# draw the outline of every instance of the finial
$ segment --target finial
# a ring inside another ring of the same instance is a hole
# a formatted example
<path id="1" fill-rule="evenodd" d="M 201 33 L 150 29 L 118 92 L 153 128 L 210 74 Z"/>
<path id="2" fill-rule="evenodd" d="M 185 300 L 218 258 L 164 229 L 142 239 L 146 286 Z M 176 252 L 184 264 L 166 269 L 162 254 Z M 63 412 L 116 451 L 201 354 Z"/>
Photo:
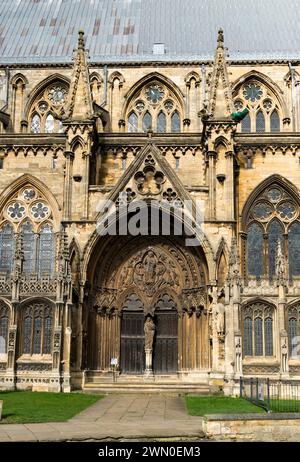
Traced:
<path id="1" fill-rule="evenodd" d="M 224 35 L 223 30 L 221 27 L 218 31 L 218 46 L 219 48 L 223 48 L 224 46 Z"/>
<path id="2" fill-rule="evenodd" d="M 78 50 L 84 50 L 84 32 L 81 28 L 78 32 Z"/>

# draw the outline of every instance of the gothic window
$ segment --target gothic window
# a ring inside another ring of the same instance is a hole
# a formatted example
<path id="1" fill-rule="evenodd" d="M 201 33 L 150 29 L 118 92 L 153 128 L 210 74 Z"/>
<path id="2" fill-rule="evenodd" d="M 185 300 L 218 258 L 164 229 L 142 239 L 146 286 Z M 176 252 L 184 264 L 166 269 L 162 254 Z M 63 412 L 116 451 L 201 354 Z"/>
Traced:
<path id="1" fill-rule="evenodd" d="M 280 132 L 280 123 L 278 97 L 263 83 L 258 81 L 254 78 L 239 86 L 234 92 L 234 106 L 237 111 L 242 111 L 245 107 L 250 111 L 240 124 L 240 129 L 242 133 L 253 132 L 262 133 L 271 131 L 272 132 Z"/>
<path id="2" fill-rule="evenodd" d="M 247 356 L 252 356 L 253 354 L 253 326 L 252 317 L 246 317 L 244 320 L 244 355 Z"/>
<path id="3" fill-rule="evenodd" d="M 12 272 L 15 244 L 15 238 L 14 227 L 16 230 L 16 238 L 20 233 L 22 238 L 23 268 L 23 273 L 35 273 L 52 275 L 54 271 L 55 253 L 55 241 L 52 224 L 52 217 L 51 210 L 47 202 L 35 188 L 28 186 L 19 190 L 8 203 L 3 211 L 6 222 L 0 230 L 0 272 Z"/>
<path id="4" fill-rule="evenodd" d="M 144 116 L 143 119 L 143 131 L 146 132 L 152 128 L 152 117 L 148 111 L 147 111 Z"/>
<path id="5" fill-rule="evenodd" d="M 287 310 L 287 326 L 289 349 L 289 356 L 292 358 L 300 358 L 300 306 L 296 305 L 291 307 Z"/>
<path id="6" fill-rule="evenodd" d="M 55 126 L 55 122 L 54 118 L 52 114 L 48 114 L 45 121 L 45 132 L 48 133 L 53 133 L 54 131 Z"/>
<path id="7" fill-rule="evenodd" d="M 271 114 L 270 119 L 270 131 L 273 132 L 279 132 L 280 130 L 280 121 L 278 113 L 279 112 L 275 109 L 274 109 Z"/>
<path id="8" fill-rule="evenodd" d="M 288 251 L 289 271 L 290 277 L 295 276 L 300 276 L 300 222 L 295 222 L 291 224 L 288 230 Z"/>
<path id="9" fill-rule="evenodd" d="M 247 243 L 247 250 L 248 272 L 250 275 L 254 275 L 259 279 L 263 274 L 264 270 L 263 265 L 263 231 L 260 225 L 256 223 L 252 223 L 248 228 Z"/>
<path id="10" fill-rule="evenodd" d="M 244 356 L 253 356 L 257 357 L 268 356 L 273 356 L 273 323 L 274 309 L 270 306 L 259 302 L 246 306 L 242 311 L 243 337 L 243 352 Z"/>
<path id="11" fill-rule="evenodd" d="M 68 89 L 65 83 L 57 82 L 48 86 L 41 92 L 39 94 L 33 103 L 31 108 L 29 117 L 30 121 L 30 131 L 33 133 L 46 133 L 61 132 L 61 111 L 67 99 Z"/>
<path id="12" fill-rule="evenodd" d="M 31 132 L 34 133 L 40 133 L 41 129 L 41 120 L 39 115 L 38 114 L 34 114 L 32 117 L 31 122 Z"/>
<path id="13" fill-rule="evenodd" d="M 156 81 L 153 81 L 145 86 L 143 89 L 138 92 L 136 97 L 134 97 L 128 107 L 127 116 L 127 132 L 146 132 L 150 129 L 152 129 L 158 133 L 164 133 L 171 132 L 178 133 L 181 129 L 180 105 L 175 94 L 163 84 Z"/>
<path id="14" fill-rule="evenodd" d="M 7 353 L 7 342 L 8 338 L 9 318 L 9 311 L 7 306 L 0 302 L 0 354 L 4 354 Z"/>
<path id="15" fill-rule="evenodd" d="M 180 118 L 178 112 L 179 111 L 175 111 L 172 115 L 171 120 L 171 130 L 173 133 L 177 133 L 180 132 Z"/>
<path id="16" fill-rule="evenodd" d="M 165 133 L 166 131 L 166 116 L 164 112 L 162 111 L 161 111 L 158 116 L 157 121 L 157 133 Z"/>
<path id="17" fill-rule="evenodd" d="M 300 232 L 299 209 L 295 199 L 286 191 L 280 186 L 275 184 L 265 189 L 255 200 L 248 214 L 246 229 L 246 238 L 245 257 L 248 275 L 259 278 L 264 276 L 272 279 L 275 275 L 277 254 L 280 250 L 288 264 L 290 277 L 300 276 Z"/>
<path id="18" fill-rule="evenodd" d="M 41 274 L 45 273 L 52 274 L 54 269 L 54 239 L 52 226 L 46 223 L 41 229 L 39 239 L 39 256 L 38 260 L 39 264 L 39 273 Z"/>
<path id="19" fill-rule="evenodd" d="M 22 343 L 22 353 L 28 355 L 39 354 L 37 355 L 47 354 L 51 354 L 52 345 L 53 323 L 53 309 L 45 303 L 40 302 L 38 303 L 34 303 L 24 308 L 23 316 L 22 333 L 23 340 Z"/>
<path id="20" fill-rule="evenodd" d="M 128 132 L 137 132 L 138 130 L 138 120 L 137 115 L 133 112 L 129 115 L 128 122 Z"/>
<path id="21" fill-rule="evenodd" d="M 256 118 L 256 131 L 260 133 L 263 132 L 265 132 L 265 119 L 262 111 L 260 109 L 257 113 Z"/>
<path id="22" fill-rule="evenodd" d="M 251 132 L 251 120 L 249 114 L 247 114 L 244 118 L 241 123 L 241 129 L 243 133 Z"/>
<path id="23" fill-rule="evenodd" d="M 23 264 L 23 271 L 26 273 L 31 273 L 35 272 L 36 268 L 36 241 L 35 234 L 33 230 L 33 227 L 30 221 L 26 221 L 22 227 L 21 233 L 22 235 L 22 243 L 24 259 Z"/>
<path id="24" fill-rule="evenodd" d="M 0 233 L 0 272 L 11 272 L 13 264 L 14 246 L 14 232 L 13 227 L 9 224 L 5 224 Z"/>

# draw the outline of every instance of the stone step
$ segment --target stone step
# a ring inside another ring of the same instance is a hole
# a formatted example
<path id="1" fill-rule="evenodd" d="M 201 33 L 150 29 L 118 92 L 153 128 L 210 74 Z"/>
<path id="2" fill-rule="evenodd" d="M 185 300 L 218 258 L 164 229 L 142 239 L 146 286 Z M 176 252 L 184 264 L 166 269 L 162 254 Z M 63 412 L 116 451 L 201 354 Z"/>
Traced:
<path id="1" fill-rule="evenodd" d="M 144 383 L 140 382 L 136 383 L 132 382 L 111 383 L 103 382 L 87 382 L 85 385 L 83 390 L 87 392 L 100 393 L 151 393 L 155 392 L 160 393 L 176 393 L 180 394 L 183 393 L 209 394 L 210 390 L 207 384 L 195 383 L 167 382 L 163 383 L 151 382 Z"/>

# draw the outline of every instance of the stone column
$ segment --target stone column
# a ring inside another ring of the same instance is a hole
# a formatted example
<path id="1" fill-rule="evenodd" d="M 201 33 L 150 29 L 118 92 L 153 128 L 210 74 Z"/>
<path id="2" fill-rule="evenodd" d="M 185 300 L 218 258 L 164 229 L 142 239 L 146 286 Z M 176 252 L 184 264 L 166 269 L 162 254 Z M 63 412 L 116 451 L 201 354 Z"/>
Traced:
<path id="1" fill-rule="evenodd" d="M 226 194 L 226 208 L 227 214 L 226 212 L 226 217 L 228 221 L 234 221 L 234 172 L 233 157 L 233 153 L 232 151 L 228 151 L 225 155 L 227 163 L 227 169 L 226 167 L 227 173 L 225 182 Z"/>
<path id="2" fill-rule="evenodd" d="M 64 155 L 66 159 L 65 177 L 64 184 L 64 219 L 68 220 L 71 219 L 71 215 L 72 189 L 72 177 L 73 167 L 74 153 L 70 151 L 65 151 Z"/>

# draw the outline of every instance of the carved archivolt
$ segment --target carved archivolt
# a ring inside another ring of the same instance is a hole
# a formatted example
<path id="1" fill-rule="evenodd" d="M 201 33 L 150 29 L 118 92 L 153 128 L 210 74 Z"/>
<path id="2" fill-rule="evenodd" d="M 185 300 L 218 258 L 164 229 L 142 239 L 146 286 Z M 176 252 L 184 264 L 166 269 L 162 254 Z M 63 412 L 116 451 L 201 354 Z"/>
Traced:
<path id="1" fill-rule="evenodd" d="M 206 292 L 204 284 L 204 276 L 201 271 L 201 259 L 189 253 L 186 249 L 180 248 L 158 239 L 156 243 L 152 236 L 151 245 L 147 245 L 147 239 L 133 241 L 126 245 L 121 246 L 120 252 L 116 249 L 107 253 L 102 259 L 102 272 L 96 275 L 93 306 L 97 308 L 98 313 L 108 315 L 121 312 L 126 305 L 126 301 L 129 295 L 135 293 L 141 301 L 145 314 L 153 314 L 159 300 L 166 296 L 173 300 L 178 310 L 187 312 L 191 315 L 194 311 L 198 314 L 206 307 Z"/>

